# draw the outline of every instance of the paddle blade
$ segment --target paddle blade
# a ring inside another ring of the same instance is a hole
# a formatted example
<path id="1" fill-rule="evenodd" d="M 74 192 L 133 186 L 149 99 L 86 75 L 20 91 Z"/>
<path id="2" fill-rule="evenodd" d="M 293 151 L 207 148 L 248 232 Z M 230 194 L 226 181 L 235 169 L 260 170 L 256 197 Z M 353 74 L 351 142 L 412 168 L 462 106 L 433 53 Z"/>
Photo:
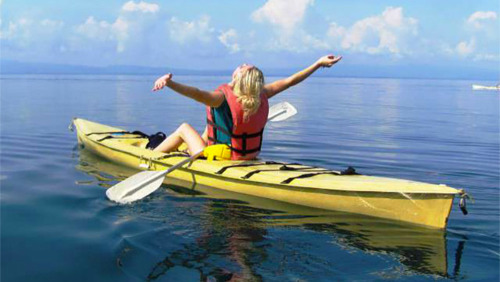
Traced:
<path id="1" fill-rule="evenodd" d="M 143 198 L 150 194 L 159 188 L 167 174 L 179 168 L 188 163 L 193 161 L 202 154 L 204 150 L 201 150 L 190 157 L 184 159 L 178 163 L 170 167 L 169 169 L 160 171 L 144 171 L 130 177 L 108 189 L 106 192 L 107 197 L 111 200 L 120 203 L 129 203 Z"/>
<path id="2" fill-rule="evenodd" d="M 144 171 L 130 177 L 108 189 L 106 192 L 107 197 L 111 200 L 123 204 L 132 202 L 143 198 L 150 194 L 160 187 L 163 181 L 165 175 L 165 171 Z"/>
<path id="3" fill-rule="evenodd" d="M 296 108 L 289 103 L 287 102 L 282 102 L 277 104 L 270 107 L 268 117 L 268 121 L 276 122 L 277 121 L 282 121 L 291 117 L 298 113 L 297 112 Z"/>

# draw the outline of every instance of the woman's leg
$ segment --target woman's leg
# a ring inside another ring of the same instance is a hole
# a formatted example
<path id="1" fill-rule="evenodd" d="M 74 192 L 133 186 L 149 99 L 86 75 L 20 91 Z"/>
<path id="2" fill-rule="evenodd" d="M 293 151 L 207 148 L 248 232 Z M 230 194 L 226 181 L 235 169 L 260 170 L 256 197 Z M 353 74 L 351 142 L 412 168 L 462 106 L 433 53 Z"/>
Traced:
<path id="1" fill-rule="evenodd" d="M 208 126 L 206 126 L 202 135 L 203 136 L 201 136 L 205 143 L 209 142 L 208 141 Z"/>
<path id="2" fill-rule="evenodd" d="M 159 146 L 154 149 L 154 151 L 166 152 L 170 152 L 176 149 L 184 142 L 187 144 L 188 148 L 190 154 L 193 154 L 205 148 L 205 143 L 201 137 L 196 130 L 186 123 L 183 123 L 179 128 L 166 138 Z"/>

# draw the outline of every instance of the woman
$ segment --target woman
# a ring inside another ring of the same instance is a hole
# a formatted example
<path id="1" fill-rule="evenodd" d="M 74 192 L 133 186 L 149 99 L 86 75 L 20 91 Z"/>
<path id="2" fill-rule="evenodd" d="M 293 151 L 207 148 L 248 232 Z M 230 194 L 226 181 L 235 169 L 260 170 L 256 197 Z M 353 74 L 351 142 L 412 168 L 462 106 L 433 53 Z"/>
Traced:
<path id="1" fill-rule="evenodd" d="M 153 91 L 158 91 L 166 86 L 175 91 L 207 106 L 207 126 L 202 136 L 188 124 L 184 123 L 153 150 L 163 152 L 175 151 L 184 141 L 187 145 L 190 155 L 200 151 L 208 145 L 219 143 L 226 144 L 231 148 L 231 160 L 253 159 L 259 154 L 262 142 L 262 134 L 266 123 L 269 108 L 267 100 L 290 87 L 299 83 L 308 77 L 320 67 L 330 67 L 341 60 L 341 56 L 328 55 L 318 59 L 315 63 L 303 70 L 289 77 L 264 85 L 264 77 L 261 71 L 254 66 L 245 64 L 241 65 L 234 71 L 231 82 L 221 85 L 214 91 L 206 91 L 172 81 L 172 74 L 167 74 L 156 80 Z"/>

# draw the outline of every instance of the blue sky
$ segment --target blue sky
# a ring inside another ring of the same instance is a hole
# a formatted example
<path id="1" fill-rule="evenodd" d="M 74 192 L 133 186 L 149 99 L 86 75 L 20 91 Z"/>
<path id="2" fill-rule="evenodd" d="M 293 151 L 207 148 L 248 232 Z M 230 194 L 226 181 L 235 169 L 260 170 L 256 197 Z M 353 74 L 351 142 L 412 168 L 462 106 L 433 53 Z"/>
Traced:
<path id="1" fill-rule="evenodd" d="M 1 0 L 1 58 L 5 60 L 98 66 L 115 65 L 165 66 L 188 69 L 228 69 L 244 61 L 266 68 L 290 68 L 307 65 L 321 55 L 331 53 L 344 55 L 343 64 L 371 68 L 379 66 L 412 66 L 446 68 L 453 72 L 456 67 L 474 67 L 498 71 L 499 61 L 499 0 L 447 1 L 362 1 L 358 0 L 342 1 L 307 0 L 211 1 L 176 0 L 162 1 L 77 0 L 69 1 Z"/>

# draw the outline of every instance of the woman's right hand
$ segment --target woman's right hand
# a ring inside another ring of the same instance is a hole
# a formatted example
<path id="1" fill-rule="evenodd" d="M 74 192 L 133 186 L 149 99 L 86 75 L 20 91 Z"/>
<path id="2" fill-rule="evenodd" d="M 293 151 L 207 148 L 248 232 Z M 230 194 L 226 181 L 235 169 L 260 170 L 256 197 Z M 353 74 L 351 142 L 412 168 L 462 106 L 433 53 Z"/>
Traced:
<path id="1" fill-rule="evenodd" d="M 157 79 L 154 84 L 153 91 L 157 91 L 162 89 L 166 86 L 167 86 L 169 81 L 171 81 L 172 75 L 173 74 L 169 73 Z"/>

